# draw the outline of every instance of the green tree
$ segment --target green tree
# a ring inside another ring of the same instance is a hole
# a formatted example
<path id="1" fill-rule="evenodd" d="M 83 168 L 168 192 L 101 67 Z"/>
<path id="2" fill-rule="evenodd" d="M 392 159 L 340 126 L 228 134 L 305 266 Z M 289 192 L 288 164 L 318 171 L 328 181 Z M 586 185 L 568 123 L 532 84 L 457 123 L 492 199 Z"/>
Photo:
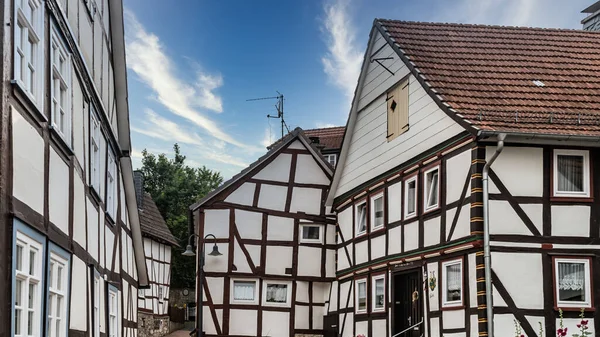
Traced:
<path id="1" fill-rule="evenodd" d="M 144 185 L 145 191 L 151 195 L 172 233 L 178 240 L 182 247 L 174 247 L 172 251 L 171 284 L 173 288 L 195 287 L 195 259 L 180 255 L 185 249 L 189 235 L 188 224 L 189 206 L 196 202 L 221 184 L 223 179 L 219 172 L 212 171 L 204 166 L 196 169 L 185 164 L 186 157 L 180 153 L 179 144 L 174 144 L 174 158 L 170 159 L 164 154 L 155 155 L 144 149 L 141 170 L 145 176 Z"/>

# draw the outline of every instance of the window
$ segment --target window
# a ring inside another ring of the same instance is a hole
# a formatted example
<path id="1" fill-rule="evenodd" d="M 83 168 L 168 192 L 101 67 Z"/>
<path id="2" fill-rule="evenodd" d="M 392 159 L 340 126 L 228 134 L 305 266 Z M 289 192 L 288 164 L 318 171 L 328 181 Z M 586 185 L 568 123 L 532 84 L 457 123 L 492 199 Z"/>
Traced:
<path id="1" fill-rule="evenodd" d="M 40 0 L 21 0 L 15 1 L 15 5 L 14 46 L 14 78 L 16 82 L 23 90 L 41 110 L 43 99 L 44 50 L 43 43 L 44 31 L 43 27 L 44 21 L 44 3 Z"/>
<path id="2" fill-rule="evenodd" d="M 423 199 L 425 211 L 434 209 L 438 207 L 439 203 L 439 167 L 435 167 L 424 172 L 424 197 Z"/>
<path id="3" fill-rule="evenodd" d="M 554 150 L 554 163 L 553 167 L 554 173 L 553 181 L 554 189 L 554 196 L 567 197 L 590 197 L 590 177 L 589 152 L 577 150 Z"/>
<path id="4" fill-rule="evenodd" d="M 110 149 L 108 155 L 107 173 L 107 177 L 106 206 L 106 211 L 113 220 L 116 219 L 117 199 L 116 176 L 117 172 L 115 159 L 113 154 Z"/>
<path id="5" fill-rule="evenodd" d="M 385 311 L 385 275 L 376 275 L 378 276 L 373 276 L 372 281 L 372 296 L 373 300 L 372 305 L 372 311 L 374 312 L 381 311 Z"/>
<path id="6" fill-rule="evenodd" d="M 145 298 L 145 290 L 143 289 L 138 289 L 138 297 L 141 298 Z"/>
<path id="7" fill-rule="evenodd" d="M 554 258 L 554 269 L 555 281 L 554 285 L 556 294 L 557 307 L 574 307 L 578 308 L 585 307 L 592 307 L 591 294 L 591 282 L 590 259 L 586 258 Z"/>
<path id="8" fill-rule="evenodd" d="M 377 229 L 383 227 L 384 223 L 384 200 L 383 193 L 379 193 L 371 198 L 371 230 Z"/>
<path id="9" fill-rule="evenodd" d="M 325 154 L 324 157 L 329 164 L 331 164 L 332 167 L 335 167 L 336 165 L 336 161 L 337 157 L 336 154 Z"/>
<path id="10" fill-rule="evenodd" d="M 100 125 L 94 109 L 90 104 L 90 172 L 90 184 L 99 194 L 100 190 Z"/>
<path id="11" fill-rule="evenodd" d="M 416 216 L 417 206 L 417 177 L 416 175 L 406 180 L 404 184 L 405 194 L 404 200 L 405 218 L 406 219 Z"/>
<path id="12" fill-rule="evenodd" d="M 110 285 L 108 293 L 109 294 L 108 299 L 108 314 L 109 318 L 108 322 L 109 326 L 108 337 L 119 337 L 118 318 L 118 292 L 116 288 Z"/>
<path id="13" fill-rule="evenodd" d="M 265 281 L 265 287 L 263 291 L 264 295 L 263 302 L 267 305 L 286 305 L 290 303 L 290 299 L 291 293 L 289 290 L 290 286 L 290 282 L 285 282 Z"/>
<path id="14" fill-rule="evenodd" d="M 47 337 L 66 337 L 68 333 L 67 319 L 68 315 L 67 311 L 69 300 L 68 296 L 69 282 L 69 269 L 70 255 L 65 251 L 51 243 L 50 244 L 48 267 L 48 277 L 47 312 Z"/>
<path id="15" fill-rule="evenodd" d="M 356 216 L 355 214 L 356 228 L 356 236 L 358 236 L 366 233 L 367 227 L 367 214 L 366 201 L 363 201 L 355 206 Z"/>
<path id="16" fill-rule="evenodd" d="M 233 302 L 242 303 L 256 303 L 256 297 L 257 299 L 256 292 L 257 288 L 256 286 L 257 282 L 254 280 L 232 280 L 233 286 Z"/>
<path id="17" fill-rule="evenodd" d="M 367 311 L 367 281 L 366 279 L 356 280 L 356 287 L 355 294 L 356 298 L 355 307 L 355 311 L 357 314 L 360 313 L 366 313 Z"/>
<path id="18" fill-rule="evenodd" d="M 58 32 L 56 27 L 53 27 L 51 35 L 51 53 L 50 57 L 51 61 L 51 107 L 52 125 L 55 131 L 60 134 L 67 144 L 70 145 L 71 139 L 71 63 L 70 56 Z"/>
<path id="19" fill-rule="evenodd" d="M 387 138 L 388 142 L 393 140 L 401 134 L 407 131 L 409 126 L 408 121 L 408 96 L 409 86 L 408 80 L 405 80 L 387 93 Z"/>
<path id="20" fill-rule="evenodd" d="M 301 242 L 316 243 L 322 243 L 322 236 L 323 226 L 319 225 L 304 224 L 300 224 L 301 238 Z"/>
<path id="21" fill-rule="evenodd" d="M 158 286 L 158 300 L 162 302 L 164 298 L 163 289 L 163 287 L 162 286 Z"/>
<path id="22" fill-rule="evenodd" d="M 445 307 L 462 306 L 462 293 L 463 281 L 462 268 L 463 264 L 462 259 L 458 260 L 448 261 L 442 263 L 442 278 L 443 286 L 442 290 L 443 296 L 443 301 L 442 306 Z"/>
<path id="23" fill-rule="evenodd" d="M 100 337 L 100 305 L 102 280 L 99 273 L 94 270 L 93 298 L 93 337 Z"/>
<path id="24" fill-rule="evenodd" d="M 13 249 L 14 253 L 13 258 L 13 304 L 14 302 L 12 336 L 40 336 L 42 332 L 42 307 L 43 303 L 42 290 L 44 279 L 44 264 L 45 238 L 41 235 L 23 224 L 15 220 L 15 239 Z"/>

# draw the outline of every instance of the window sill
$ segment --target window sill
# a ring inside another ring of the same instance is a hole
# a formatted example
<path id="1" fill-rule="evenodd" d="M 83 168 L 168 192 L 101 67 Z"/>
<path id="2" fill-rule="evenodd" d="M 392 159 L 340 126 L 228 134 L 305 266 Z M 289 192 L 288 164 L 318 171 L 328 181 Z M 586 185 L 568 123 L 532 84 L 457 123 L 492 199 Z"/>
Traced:
<path id="1" fill-rule="evenodd" d="M 410 215 L 406 215 L 405 213 L 403 220 L 404 221 L 409 221 L 415 219 L 417 219 L 417 214 L 416 212 Z"/>
<path id="2" fill-rule="evenodd" d="M 465 305 L 461 303 L 462 304 L 454 304 L 442 305 L 441 310 L 444 311 L 463 310 L 465 309 Z"/>
<path id="3" fill-rule="evenodd" d="M 102 200 L 95 188 L 91 185 L 88 185 L 89 193 L 92 197 L 93 201 L 97 204 L 95 205 L 100 205 L 102 204 Z"/>
<path id="4" fill-rule="evenodd" d="M 385 224 L 382 225 L 378 227 L 374 228 L 371 229 L 370 233 L 375 233 L 379 232 L 383 230 L 385 230 Z"/>
<path id="5" fill-rule="evenodd" d="M 427 214 L 432 213 L 441 209 L 440 205 L 439 204 L 435 206 L 427 209 L 428 208 L 424 208 L 423 215 Z"/>
<path id="6" fill-rule="evenodd" d="M 555 306 L 554 309 L 557 313 L 559 310 L 559 309 L 563 311 L 576 312 L 580 312 L 582 308 L 581 306 L 564 307 L 560 306 Z M 592 306 L 587 306 L 589 307 L 584 307 L 583 310 L 585 312 L 595 312 L 596 310 L 596 308 Z"/>
<path id="7" fill-rule="evenodd" d="M 27 102 L 23 102 L 27 106 L 27 110 L 31 112 L 32 110 L 35 111 L 34 115 L 41 118 L 43 122 L 48 122 L 47 116 L 43 114 L 41 105 L 35 101 L 35 100 L 30 94 L 25 91 L 24 86 L 21 81 L 13 79 L 10 82 L 17 93 L 17 97 L 24 99 Z"/>
<path id="8" fill-rule="evenodd" d="M 74 155 L 74 152 L 70 145 L 66 142 L 63 136 L 52 126 L 49 127 L 52 141 L 58 146 L 64 156 L 67 157 Z"/>
<path id="9" fill-rule="evenodd" d="M 108 223 L 112 226 L 114 226 L 116 225 L 116 221 L 112 218 L 114 217 L 110 215 L 109 212 L 105 212 L 105 218 Z"/>
<path id="10" fill-rule="evenodd" d="M 367 231 L 362 232 L 358 233 L 355 235 L 355 239 L 356 238 L 366 237 L 367 233 Z"/>
<path id="11" fill-rule="evenodd" d="M 563 202 L 573 202 L 592 203 L 594 200 L 594 198 L 589 196 L 578 196 L 572 195 L 574 196 L 561 195 L 555 196 L 557 195 L 554 195 L 550 197 L 551 202 L 552 201 Z"/>

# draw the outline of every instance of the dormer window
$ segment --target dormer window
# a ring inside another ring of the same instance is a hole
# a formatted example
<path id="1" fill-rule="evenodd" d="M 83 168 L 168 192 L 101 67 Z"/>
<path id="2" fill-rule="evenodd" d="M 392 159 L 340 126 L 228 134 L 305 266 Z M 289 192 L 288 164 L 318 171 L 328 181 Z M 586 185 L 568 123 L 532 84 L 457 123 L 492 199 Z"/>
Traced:
<path id="1" fill-rule="evenodd" d="M 408 79 L 406 79 L 390 90 L 387 94 L 387 138 L 388 142 L 391 141 L 408 130 L 408 96 L 409 86 Z"/>

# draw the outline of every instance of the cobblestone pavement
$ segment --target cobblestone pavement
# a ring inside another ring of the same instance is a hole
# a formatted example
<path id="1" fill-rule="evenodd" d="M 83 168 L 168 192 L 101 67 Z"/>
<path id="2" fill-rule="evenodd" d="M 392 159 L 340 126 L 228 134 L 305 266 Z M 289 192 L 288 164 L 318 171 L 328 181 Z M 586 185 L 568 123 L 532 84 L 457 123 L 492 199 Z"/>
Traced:
<path id="1" fill-rule="evenodd" d="M 164 337 L 189 337 L 190 330 L 185 330 L 185 329 L 183 330 L 179 330 L 175 331 L 170 334 L 169 334 Z"/>

